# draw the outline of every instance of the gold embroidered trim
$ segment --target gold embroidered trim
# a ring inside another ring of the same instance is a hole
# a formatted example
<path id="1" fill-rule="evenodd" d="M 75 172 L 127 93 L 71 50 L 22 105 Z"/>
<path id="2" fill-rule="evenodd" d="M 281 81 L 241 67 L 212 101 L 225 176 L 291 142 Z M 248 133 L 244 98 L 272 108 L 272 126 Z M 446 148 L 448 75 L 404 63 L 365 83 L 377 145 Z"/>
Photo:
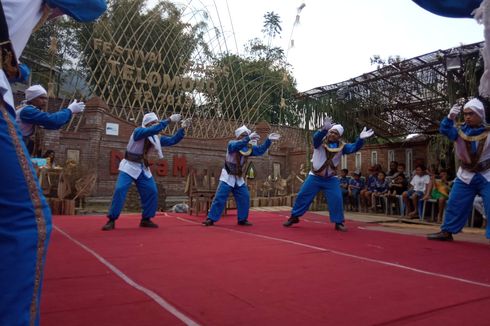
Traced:
<path id="1" fill-rule="evenodd" d="M 252 146 L 251 144 L 247 144 L 248 149 L 245 151 L 239 150 L 241 151 L 239 151 L 242 156 L 247 156 L 251 155 L 252 151 Z"/>
<path id="2" fill-rule="evenodd" d="M 463 140 L 468 141 L 478 141 L 486 139 L 486 138 L 490 132 L 490 130 L 487 130 L 480 134 L 481 135 L 473 136 L 469 136 L 463 133 L 464 132 L 460 129 L 458 129 L 458 134 Z"/>
<path id="3" fill-rule="evenodd" d="M 26 156 L 19 138 L 2 99 L 0 99 L 0 111 L 8 127 L 8 131 L 13 143 L 25 179 L 28 186 L 28 189 L 34 209 L 38 233 L 36 261 L 35 266 L 35 276 L 33 292 L 30 307 L 30 325 L 35 325 L 38 307 L 38 295 L 41 283 L 43 258 L 46 250 L 47 229 L 46 222 L 46 218 L 43 214 L 41 197 L 38 191 L 36 183 L 29 164 L 29 160 Z"/>
<path id="4" fill-rule="evenodd" d="M 329 152 L 336 153 L 342 151 L 342 150 L 345 145 L 345 143 L 344 142 L 340 142 L 340 146 L 337 148 L 330 148 L 325 144 L 323 144 L 323 147 Z"/>

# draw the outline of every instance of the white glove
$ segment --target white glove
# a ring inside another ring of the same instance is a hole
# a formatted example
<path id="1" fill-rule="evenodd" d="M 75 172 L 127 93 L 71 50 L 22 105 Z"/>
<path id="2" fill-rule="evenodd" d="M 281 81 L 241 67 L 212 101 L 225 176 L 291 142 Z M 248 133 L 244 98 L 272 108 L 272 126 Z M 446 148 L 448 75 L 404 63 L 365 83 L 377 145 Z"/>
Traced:
<path id="1" fill-rule="evenodd" d="M 181 124 L 182 128 L 186 128 L 191 126 L 192 123 L 192 119 L 190 118 L 188 118 L 183 120 L 182 119 Z"/>
<path id="2" fill-rule="evenodd" d="M 363 139 L 369 138 L 370 137 L 374 135 L 374 131 L 371 129 L 367 130 L 367 129 L 368 128 L 364 127 L 360 134 L 360 138 Z"/>
<path id="3" fill-rule="evenodd" d="M 327 115 L 323 122 L 323 126 L 322 129 L 325 130 L 329 130 L 332 126 L 333 125 L 332 120 L 333 120 L 332 117 L 331 117 Z"/>
<path id="4" fill-rule="evenodd" d="M 172 114 L 169 119 L 170 119 L 171 122 L 178 122 L 180 121 L 182 116 L 180 115 L 182 114 Z"/>
<path id="5" fill-rule="evenodd" d="M 277 133 L 272 133 L 268 135 L 268 139 L 272 140 L 270 141 L 275 141 L 280 139 L 281 135 Z"/>
<path id="6" fill-rule="evenodd" d="M 250 140 L 258 140 L 260 139 L 260 135 L 256 132 L 252 132 L 249 136 Z"/>
<path id="7" fill-rule="evenodd" d="M 451 120 L 455 120 L 459 114 L 461 110 L 461 105 L 457 104 L 455 104 L 450 110 L 450 111 L 447 117 Z"/>
<path id="8" fill-rule="evenodd" d="M 76 98 L 70 105 L 69 103 L 68 109 L 72 111 L 72 113 L 79 113 L 84 111 L 85 107 L 85 106 L 84 102 L 77 102 Z"/>

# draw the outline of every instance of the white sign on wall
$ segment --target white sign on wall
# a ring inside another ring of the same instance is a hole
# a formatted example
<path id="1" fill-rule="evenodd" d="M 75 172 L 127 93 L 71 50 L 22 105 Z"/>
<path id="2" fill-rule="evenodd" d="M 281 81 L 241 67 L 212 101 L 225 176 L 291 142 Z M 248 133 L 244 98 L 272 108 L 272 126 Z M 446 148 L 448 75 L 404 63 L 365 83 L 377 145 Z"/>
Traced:
<path id="1" fill-rule="evenodd" d="M 106 123 L 106 135 L 111 135 L 118 136 L 119 134 L 119 124 L 115 123 L 108 123 L 110 122 Z"/>

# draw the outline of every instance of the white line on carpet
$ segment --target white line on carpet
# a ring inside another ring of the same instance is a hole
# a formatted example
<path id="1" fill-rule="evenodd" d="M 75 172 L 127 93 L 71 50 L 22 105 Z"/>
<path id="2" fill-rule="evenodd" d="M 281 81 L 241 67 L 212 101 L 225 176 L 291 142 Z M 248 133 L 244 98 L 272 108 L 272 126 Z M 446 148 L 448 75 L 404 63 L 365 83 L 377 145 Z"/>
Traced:
<path id="1" fill-rule="evenodd" d="M 120 270 L 109 262 L 104 258 L 93 250 L 88 247 L 79 241 L 75 239 L 67 233 L 58 227 L 53 224 L 53 228 L 55 229 L 73 242 L 94 256 L 98 260 L 118 276 L 131 286 L 136 289 L 142 292 L 153 300 L 159 305 L 184 323 L 184 324 L 192 326 L 198 326 L 199 324 L 194 321 L 189 317 L 184 314 L 178 310 L 164 299 L 150 289 L 146 288 L 139 284 L 134 281 Z"/>
<path id="2" fill-rule="evenodd" d="M 407 270 L 414 272 L 433 276 L 452 280 L 474 285 L 490 288 L 490 284 L 470 280 L 456 277 L 444 274 L 427 271 L 391 262 L 364 257 L 326 248 L 319 247 L 290 240 L 268 236 L 254 233 L 234 230 L 232 229 L 219 227 L 218 230 L 223 230 L 270 240 L 277 241 L 307 248 L 323 252 L 327 252 L 341 256 L 342 256 L 369 262 L 397 268 Z M 188 223 L 200 224 L 201 223 L 176 216 L 177 219 Z"/>

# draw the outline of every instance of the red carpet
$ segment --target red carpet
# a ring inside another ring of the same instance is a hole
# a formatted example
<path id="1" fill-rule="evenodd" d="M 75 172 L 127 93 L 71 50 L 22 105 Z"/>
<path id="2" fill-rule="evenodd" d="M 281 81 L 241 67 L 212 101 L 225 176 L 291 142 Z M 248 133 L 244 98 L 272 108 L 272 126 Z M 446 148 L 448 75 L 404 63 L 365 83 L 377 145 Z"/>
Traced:
<path id="1" fill-rule="evenodd" d="M 204 325 L 430 325 L 488 325 L 487 309 L 490 305 L 490 246 L 459 241 L 452 243 L 431 242 L 421 237 L 366 230 L 361 223 L 348 222 L 349 233 L 334 232 L 332 225 L 316 214 L 307 214 L 306 219 L 291 228 L 281 227 L 286 218 L 280 213 L 253 212 L 250 217 L 253 227 L 236 226 L 236 216 L 228 215 L 211 228 L 199 225 L 203 218 L 181 214 L 162 214 L 154 220 L 161 225 L 159 229 L 138 228 L 139 216 L 123 215 L 116 224 L 116 230 L 108 232 L 99 231 L 106 217 L 54 217 L 55 226 L 48 254 L 41 305 L 41 325 L 178 325 L 194 323 Z"/>

